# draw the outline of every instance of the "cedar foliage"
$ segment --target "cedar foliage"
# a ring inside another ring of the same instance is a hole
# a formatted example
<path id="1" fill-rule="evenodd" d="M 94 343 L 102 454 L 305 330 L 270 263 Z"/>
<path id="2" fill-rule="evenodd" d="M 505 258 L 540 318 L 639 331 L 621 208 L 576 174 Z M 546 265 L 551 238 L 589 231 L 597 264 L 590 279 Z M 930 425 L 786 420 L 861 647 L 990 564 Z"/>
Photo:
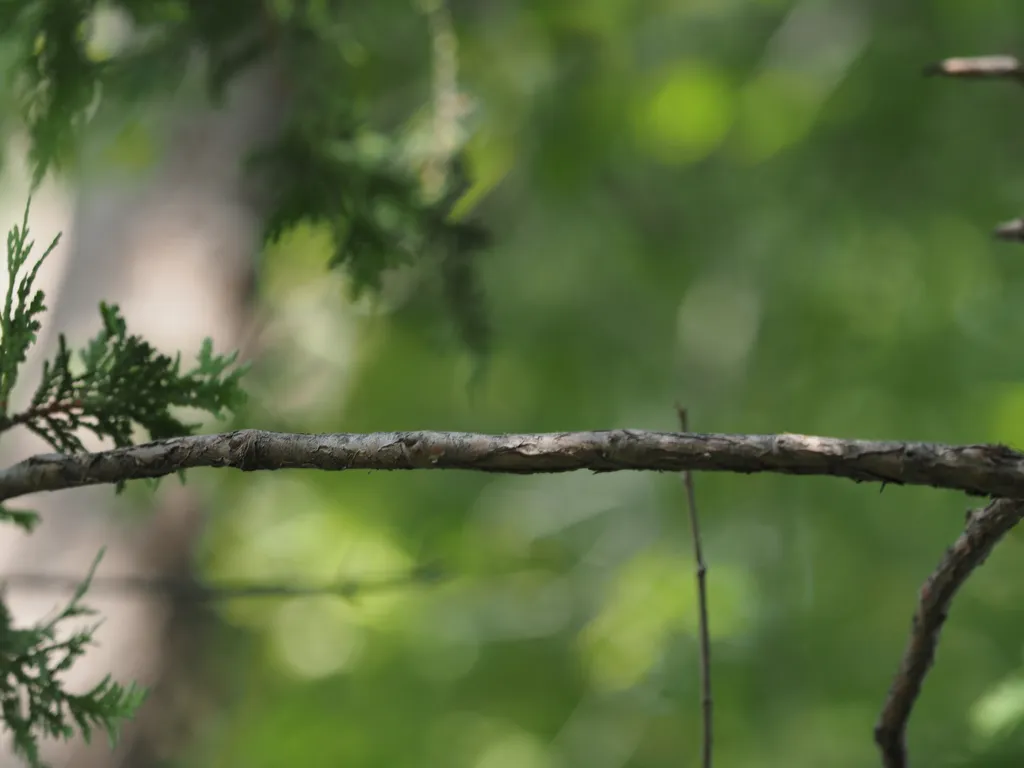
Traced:
<path id="1" fill-rule="evenodd" d="M 285 128 L 275 142 L 252 156 L 248 167 L 272 193 L 264 237 L 271 242 L 301 223 L 327 227 L 335 241 L 330 266 L 347 270 L 356 292 L 378 289 L 385 269 L 422 260 L 436 269 L 446 290 L 447 305 L 464 344 L 482 361 L 489 337 L 475 266 L 476 255 L 487 245 L 487 234 L 477 222 L 453 217 L 450 212 L 468 184 L 457 158 L 453 158 L 445 189 L 428 193 L 401 142 L 405 115 L 371 113 L 370 97 L 390 84 L 357 78 L 349 52 L 359 33 L 386 39 L 385 21 L 396 15 L 371 6 L 352 11 L 339 2 L 236 0 L 0 0 L 0 31 L 8 80 L 4 105 L 30 137 L 30 161 L 36 185 L 49 173 L 74 173 L 80 142 L 94 120 L 131 104 L 171 95 L 200 64 L 208 99 L 218 101 L 234 75 L 270 55 L 282 60 L 292 91 Z M 234 355 L 215 355 L 208 341 L 192 368 L 183 369 L 180 359 L 160 354 L 145 340 L 129 333 L 117 306 L 100 305 L 101 330 L 85 348 L 73 353 L 61 337 L 55 357 L 46 363 L 28 408 L 11 414 L 8 404 L 22 364 L 39 331 L 45 296 L 33 286 L 38 269 L 58 240 L 35 258 L 26 219 L 12 228 L 7 241 L 8 290 L 0 319 L 0 432 L 21 426 L 35 432 L 59 452 L 82 451 L 82 428 L 123 447 L 144 433 L 152 440 L 191 433 L 197 426 L 181 421 L 172 410 L 183 405 L 222 417 L 245 400 Z M 66 691 L 60 677 L 91 644 L 95 626 L 61 633 L 66 621 L 92 615 L 83 602 L 91 572 L 66 607 L 50 620 L 30 628 L 17 628 L 0 595 L 0 730 L 12 733 L 15 750 L 32 766 L 40 766 L 39 739 L 103 731 L 114 740 L 119 724 L 139 708 L 143 692 L 107 679 L 83 694 Z M 92 28 L 98 11 L 123 13 L 134 31 L 128 44 L 113 52 L 92 50 Z M 396 78 L 422 62 L 427 48 L 427 26 L 422 19 L 424 50 L 396 51 L 383 69 Z M 0 519 L 31 531 L 37 519 L 31 511 L 0 508 Z"/>

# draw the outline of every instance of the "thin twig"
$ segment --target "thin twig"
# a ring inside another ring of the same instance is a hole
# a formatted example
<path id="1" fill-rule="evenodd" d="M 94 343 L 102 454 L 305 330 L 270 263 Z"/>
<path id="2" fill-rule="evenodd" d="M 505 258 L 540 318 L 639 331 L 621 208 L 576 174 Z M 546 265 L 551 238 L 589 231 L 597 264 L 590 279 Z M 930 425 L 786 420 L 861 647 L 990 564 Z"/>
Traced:
<path id="1" fill-rule="evenodd" d="M 970 513 L 965 529 L 921 588 L 908 643 L 875 729 L 875 740 L 880 749 L 885 768 L 907 768 L 907 758 L 905 742 L 906 726 L 923 681 L 934 659 L 940 633 L 953 598 L 960 587 L 974 570 L 983 563 L 997 542 L 1024 517 L 1024 501 L 1013 499 L 1001 499 L 991 502 L 986 508 Z"/>
<path id="2" fill-rule="evenodd" d="M 1024 71 L 1019 60 L 1015 57 L 1007 55 L 990 55 L 975 57 L 958 57 L 948 58 L 936 63 L 927 66 L 924 71 L 925 75 L 951 77 L 971 79 L 1011 79 L 1024 82 Z"/>
<path id="3" fill-rule="evenodd" d="M 357 434 L 290 434 L 253 430 L 175 438 L 96 453 L 38 455 L 0 471 L 0 503 L 25 494 L 159 477 L 198 467 L 231 467 L 245 471 L 294 469 L 347 470 L 455 469 L 518 474 L 548 473 L 584 470 L 602 472 L 630 470 L 760 472 L 843 477 L 857 481 L 920 485 L 952 489 L 983 496 L 1024 497 L 1024 454 L 1001 445 L 952 445 L 856 440 L 790 434 L 760 435 L 690 434 L 622 429 L 590 432 L 493 435 L 428 431 Z"/>
<path id="4" fill-rule="evenodd" d="M 685 470 L 682 474 L 684 486 L 686 491 L 696 570 L 697 591 L 699 614 L 700 656 L 702 695 L 701 699 L 703 723 L 702 748 L 702 768 L 712 768 L 713 727 L 713 705 L 711 681 L 711 655 L 706 582 L 707 568 L 703 554 L 693 477 L 691 470 Z M 681 428 L 684 433 L 689 431 L 687 410 L 677 405 L 677 411 Z"/>
<path id="5" fill-rule="evenodd" d="M 264 583 L 255 582 L 210 584 L 188 579 L 173 579 L 133 575 L 119 576 L 95 576 L 90 583 L 90 595 L 98 592 L 155 594 L 201 602 L 254 598 L 282 598 L 332 596 L 354 599 L 365 594 L 409 586 L 435 583 L 445 578 L 444 571 L 436 565 L 426 565 L 408 572 L 369 579 L 345 579 L 331 584 L 306 586 L 270 582 Z M 12 586 L 22 589 L 73 591 L 81 585 L 83 578 L 70 575 L 36 573 L 0 574 L 0 586 Z"/>
<path id="6" fill-rule="evenodd" d="M 1000 224 L 993 232 L 994 236 L 998 239 L 1012 241 L 1024 241 L 1024 218 L 1018 218 Z"/>
<path id="7" fill-rule="evenodd" d="M 990 55 L 975 57 L 952 57 L 927 66 L 924 71 L 926 75 L 950 77 L 965 79 L 997 79 L 1012 80 L 1024 85 L 1024 67 L 1016 57 L 1007 55 Z M 1024 241 L 1024 217 L 1002 223 L 992 232 L 996 239 L 1019 242 Z"/>

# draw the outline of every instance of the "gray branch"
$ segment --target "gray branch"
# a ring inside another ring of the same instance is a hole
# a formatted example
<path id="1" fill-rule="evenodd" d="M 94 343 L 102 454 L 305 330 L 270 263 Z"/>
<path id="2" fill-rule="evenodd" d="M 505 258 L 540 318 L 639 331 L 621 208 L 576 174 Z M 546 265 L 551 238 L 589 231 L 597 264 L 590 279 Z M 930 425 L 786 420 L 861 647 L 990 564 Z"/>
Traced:
<path id="1" fill-rule="evenodd" d="M 599 472 L 631 470 L 757 472 L 844 477 L 855 481 L 932 486 L 985 496 L 1024 497 L 1024 454 L 1000 445 L 953 445 L 855 440 L 789 434 L 767 435 L 696 434 L 624 430 L 562 433 L 493 435 L 428 431 L 357 434 L 290 434 L 251 430 L 176 438 L 101 452 L 70 455 L 50 454 L 36 456 L 0 471 L 0 502 L 29 493 L 158 477 L 197 467 L 231 467 L 244 471 L 293 469 L 368 470 L 452 469 L 525 474 L 588 470 Z"/>

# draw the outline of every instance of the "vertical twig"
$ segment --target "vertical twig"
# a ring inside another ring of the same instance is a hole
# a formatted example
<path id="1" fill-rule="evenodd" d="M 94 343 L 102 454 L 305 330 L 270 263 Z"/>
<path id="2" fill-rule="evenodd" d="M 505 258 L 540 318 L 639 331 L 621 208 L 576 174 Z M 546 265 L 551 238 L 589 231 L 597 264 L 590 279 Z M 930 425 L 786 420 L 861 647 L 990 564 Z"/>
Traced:
<path id="1" fill-rule="evenodd" d="M 713 705 L 711 689 L 710 664 L 710 638 L 708 617 L 706 580 L 707 568 L 703 555 L 693 478 L 691 471 L 687 470 L 681 473 L 686 492 L 696 569 L 699 618 L 700 653 L 703 729 L 701 764 L 703 768 L 712 768 L 713 726 L 712 713 Z M 687 410 L 677 405 L 677 412 L 681 428 L 684 433 L 689 432 Z"/>

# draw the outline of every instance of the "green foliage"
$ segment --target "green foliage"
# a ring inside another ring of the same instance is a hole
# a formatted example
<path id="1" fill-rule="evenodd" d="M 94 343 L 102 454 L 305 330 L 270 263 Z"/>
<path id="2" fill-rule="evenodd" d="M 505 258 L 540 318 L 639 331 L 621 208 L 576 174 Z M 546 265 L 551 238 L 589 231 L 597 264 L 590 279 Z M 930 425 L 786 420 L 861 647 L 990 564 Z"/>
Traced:
<path id="1" fill-rule="evenodd" d="M 396 115 L 371 115 L 346 48 L 351 36 L 336 2 L 271 6 L 259 0 L 166 0 L 122 0 L 112 3 L 95 0 L 0 0 L 0 27 L 12 49 L 8 74 L 16 105 L 28 133 L 34 182 L 38 183 L 48 171 L 73 169 L 81 136 L 96 110 L 154 99 L 161 92 L 170 93 L 188 73 L 197 47 L 203 54 L 209 95 L 218 100 L 234 75 L 273 47 L 289 69 L 294 93 L 287 123 L 278 139 L 252 159 L 252 172 L 261 173 L 272 196 L 265 234 L 269 241 L 300 223 L 326 224 L 336 241 L 331 266 L 346 269 L 357 292 L 379 288 L 383 271 L 402 264 L 422 263 L 439 270 L 454 321 L 466 346 L 482 360 L 488 345 L 488 324 L 475 264 L 487 238 L 479 224 L 453 220 L 449 211 L 466 184 L 457 174 L 446 195 L 426 197 L 415 165 L 404 155 L 399 139 L 386 138 L 370 151 L 365 138 L 398 135 Z M 155 439 L 190 433 L 196 427 L 175 413 L 183 407 L 219 415 L 240 405 L 243 397 L 234 356 L 215 356 L 208 341 L 191 370 L 131 334 L 116 306 L 101 305 L 102 331 L 82 349 L 73 353 L 62 336 L 26 408 L 15 413 L 10 405 L 20 369 L 40 329 L 39 317 L 45 310 L 43 293 L 32 288 L 39 268 L 57 244 L 56 239 L 27 271 L 33 245 L 29 238 L 26 216 L 7 238 L 9 287 L 0 326 L 0 432 L 23 425 L 60 452 L 82 451 L 82 430 L 124 447 L 139 428 Z M 79 602 L 87 581 L 65 611 L 48 625 L 16 631 L 0 601 L 0 683 L 19 687 L 4 690 L 3 723 L 14 733 L 17 749 L 34 764 L 38 761 L 37 736 L 70 736 L 70 721 L 87 734 L 95 724 L 108 729 L 137 706 L 138 696 L 107 681 L 80 697 L 63 692 L 55 678 L 81 654 L 93 635 L 89 628 L 58 644 L 53 633 L 58 623 L 87 614 Z M 90 24 L 99 9 L 122 10 L 145 34 L 121 51 L 97 54 L 89 49 Z M 30 530 L 38 520 L 32 512 L 0 508 L 0 520 Z M 400 79 L 423 69 L 420 60 L 408 60 Z M 27 702 L 27 714 L 17 710 L 16 702 Z"/>
<path id="2" fill-rule="evenodd" d="M 434 255 L 442 266 L 442 280 L 447 290 L 450 309 L 465 346 L 481 358 L 486 354 L 490 337 L 483 296 L 476 269 L 478 254 L 490 243 L 487 231 L 478 222 L 453 220 L 449 212 L 467 186 L 459 161 L 453 164 L 451 188 L 440 200 L 426 200 L 398 145 L 378 135 L 371 138 L 354 133 L 320 146 L 317 138 L 294 131 L 269 150 L 253 158 L 253 167 L 266 174 L 271 189 L 276 190 L 276 203 L 266 225 L 267 239 L 274 240 L 300 223 L 326 224 L 333 234 L 335 249 L 330 262 L 332 267 L 344 267 L 352 277 L 356 293 L 379 289 L 383 271 L 413 261 Z M 374 151 L 366 150 L 366 144 L 377 144 Z"/>
<path id="3" fill-rule="evenodd" d="M 38 317 L 46 309 L 42 291 L 31 292 L 39 269 L 58 244 L 58 235 L 25 276 L 18 278 L 34 247 L 34 241 L 29 241 L 28 218 L 30 204 L 26 204 L 25 212 L 20 227 L 15 225 L 7 235 L 7 260 L 8 284 L 0 326 L 2 341 L 0 348 L 0 417 L 6 418 L 11 394 L 16 384 L 20 366 L 25 362 L 28 351 L 41 327 Z"/>
<path id="4" fill-rule="evenodd" d="M 100 66 L 87 55 L 85 30 L 88 20 L 99 4 L 96 0 L 81 2 L 35 2 L 21 3 L 8 0 L 0 4 L 0 29 L 9 30 L 9 40 L 17 49 L 10 74 L 31 139 L 30 151 L 37 183 L 51 166 L 62 167 L 73 157 L 75 132 L 82 124 L 99 86 Z"/>
<path id="5" fill-rule="evenodd" d="M 76 146 L 90 113 L 105 104 L 137 103 L 179 85 L 198 43 L 203 54 L 208 93 L 219 100 L 233 75 L 272 50 L 287 65 L 290 94 L 287 123 L 280 137 L 253 157 L 252 169 L 261 170 L 272 200 L 265 230 L 268 241 L 300 223 L 327 224 L 336 241 L 331 266 L 348 270 L 356 292 L 378 288 L 384 270 L 413 262 L 458 264 L 457 270 L 442 268 L 450 313 L 465 344 L 481 358 L 486 352 L 490 336 L 476 266 L 481 239 L 465 237 L 466 224 L 450 220 L 453 196 L 426 200 L 417 172 L 401 149 L 395 117 L 379 118 L 388 137 L 374 150 L 367 150 L 366 135 L 381 137 L 356 79 L 350 51 L 354 33 L 343 9 L 331 3 L 271 7 L 259 0 L 156 2 L 152 0 L 123 0 L 117 2 L 46 0 L 0 3 L 0 26 L 17 42 L 18 50 L 11 72 L 22 114 L 31 138 L 31 156 L 37 181 L 50 169 L 72 165 Z M 104 58 L 89 55 L 87 38 L 92 16 L 101 6 L 121 10 L 147 33 L 144 39 Z M 407 77 L 423 69 L 421 60 L 409 61 Z"/>
<path id="6" fill-rule="evenodd" d="M 184 422 L 171 409 L 184 407 L 208 412 L 218 417 L 242 404 L 245 396 L 238 383 L 245 369 L 233 366 L 237 355 L 214 355 L 211 340 L 205 339 L 195 366 L 183 374 L 180 360 L 160 353 L 141 337 L 129 334 L 118 307 L 101 303 L 102 331 L 74 359 L 63 335 L 59 336 L 55 359 L 44 363 L 41 379 L 26 410 L 9 415 L 8 401 L 16 381 L 18 366 L 23 363 L 41 325 L 36 317 L 45 309 L 43 291 L 31 291 L 40 265 L 58 243 L 56 239 L 19 283 L 18 277 L 34 246 L 28 239 L 28 206 L 21 226 L 13 228 L 8 238 L 8 273 L 10 284 L 0 325 L 3 330 L 3 344 L 0 350 L 0 432 L 21 424 L 48 442 L 56 451 L 68 453 L 84 450 L 79 433 L 84 428 L 100 439 L 111 439 L 117 447 L 130 446 L 134 429 L 141 426 L 153 440 L 192 433 L 198 425 Z M 16 302 L 12 292 L 17 284 Z"/>
<path id="7" fill-rule="evenodd" d="M 1021 92 L 1010 85 L 921 82 L 913 70 L 941 54 L 991 51 L 1024 22 L 1024 3 L 584 2 L 453 2 L 465 78 L 481 105 L 480 164 L 514 170 L 488 204 L 488 221 L 510 235 L 487 267 L 492 321 L 503 329 L 492 375 L 470 408 L 453 382 L 462 357 L 438 351 L 416 313 L 398 314 L 384 332 L 360 335 L 357 355 L 331 367 L 322 350 L 285 336 L 268 350 L 259 385 L 270 401 L 293 402 L 294 388 L 314 371 L 329 382 L 315 401 L 277 417 L 281 425 L 336 432 L 428 426 L 511 431 L 631 426 L 674 429 L 677 399 L 693 409 L 699 428 L 728 431 L 781 431 L 1024 445 L 1024 263 L 1015 247 L 988 241 L 990 222 L 1019 215 L 1022 199 L 1016 172 Z M 665 583 L 689 571 L 677 478 L 635 474 L 514 478 L 451 475 L 332 473 L 266 478 L 220 473 L 211 552 L 223 577 L 323 578 L 358 556 L 380 569 L 378 553 L 430 553 L 460 575 L 449 590 L 365 599 L 343 609 L 332 603 L 237 601 L 219 606 L 234 624 L 245 613 L 246 639 L 207 647 L 210 663 L 245 680 L 237 700 L 207 718 L 211 738 L 187 766 L 393 764 L 590 766 L 603 759 L 648 768 L 696 764 L 700 716 L 691 587 Z M 709 474 L 697 479 L 710 565 L 717 766 L 876 766 L 870 732 L 904 645 L 917 589 L 961 528 L 966 499 L 925 489 L 878 490 L 835 481 Z M 958 598 L 910 734 L 914 765 L 1024 765 L 1021 668 L 1024 536 L 1010 536 Z M 303 107 L 324 117 L 291 130 L 317 158 L 338 126 L 374 108 L 379 130 L 426 90 L 407 60 L 421 54 L 394 27 L 415 27 L 407 1 L 273 0 Z M 187 34 L 208 51 L 233 15 L 243 37 L 260 22 L 253 2 L 119 0 L 161 34 L 94 70 L 110 95 L 133 102 L 181 80 Z M 345 66 L 323 40 L 368 16 L 394 48 L 381 66 Z M 33 0 L 0 0 L 0 14 L 39 4 Z M 343 339 L 351 324 L 343 317 L 321 335 Z"/>
<path id="8" fill-rule="evenodd" d="M 9 404 L 21 367 L 40 329 L 39 315 L 45 311 L 44 292 L 33 287 L 40 267 L 59 242 L 57 238 L 26 272 L 34 244 L 29 238 L 27 203 L 21 225 L 12 227 L 7 240 L 8 287 L 0 323 L 0 433 L 21 424 L 44 439 L 58 452 L 76 452 L 84 449 L 79 433 L 83 429 L 120 447 L 130 445 L 135 428 L 144 429 L 152 440 L 192 433 L 198 425 L 185 422 L 171 411 L 175 408 L 190 408 L 222 417 L 225 411 L 235 409 L 245 400 L 239 381 L 245 370 L 234 365 L 236 355 L 214 355 L 210 339 L 205 340 L 194 367 L 183 373 L 180 358 L 163 355 L 137 335 L 130 335 L 118 307 L 105 304 L 99 306 L 104 329 L 75 356 L 61 334 L 55 358 L 44 363 L 41 379 L 26 410 L 11 414 Z M 136 687 L 124 687 L 107 678 L 83 694 L 69 693 L 59 680 L 93 641 L 96 626 L 74 629 L 61 640 L 57 634 L 69 621 L 93 615 L 82 603 L 99 558 L 66 607 L 52 620 L 29 629 L 16 629 L 7 606 L 0 598 L 0 725 L 12 733 L 15 750 L 33 766 L 39 765 L 39 738 L 51 737 L 70 738 L 76 726 L 87 740 L 98 727 L 114 740 L 118 724 L 137 710 L 143 695 Z M 0 508 L 0 522 L 10 522 L 30 532 L 38 520 L 34 512 Z"/>
<path id="9" fill-rule="evenodd" d="M 440 244 L 442 255 L 442 278 L 449 300 L 449 304 L 464 343 L 469 350 L 476 354 L 478 363 L 485 363 L 491 335 L 486 302 L 478 273 L 477 258 L 491 243 L 491 232 L 475 220 L 453 220 L 449 212 L 469 188 L 470 183 L 461 158 L 457 158 L 452 164 L 450 186 L 446 197 L 434 212 L 432 223 L 432 241 Z"/>
<path id="10" fill-rule="evenodd" d="M 205 339 L 194 368 L 182 374 L 180 356 L 172 358 L 159 353 L 141 337 L 127 334 L 126 324 L 117 307 L 100 304 L 104 328 L 78 355 L 85 370 L 76 374 L 72 372 L 73 357 L 62 335 L 54 361 L 44 364 L 42 379 L 27 410 L 12 417 L 1 428 L 21 423 L 43 438 L 59 452 L 74 452 L 84 450 L 76 431 L 84 428 L 101 438 L 111 438 L 118 447 L 130 445 L 135 425 L 145 429 L 153 440 L 193 433 L 198 424 L 185 423 L 170 410 L 174 407 L 189 407 L 223 417 L 225 410 L 235 410 L 245 399 L 238 382 L 245 369 L 237 366 L 228 373 L 236 358 L 235 354 L 223 356 L 213 354 L 211 340 Z"/>
<path id="11" fill-rule="evenodd" d="M 76 727 L 88 742 L 97 728 L 105 731 L 112 744 L 116 737 L 120 723 L 134 713 L 142 703 L 144 692 L 133 685 L 124 687 L 106 677 L 84 694 L 69 693 L 63 686 L 60 677 L 87 651 L 98 625 L 82 626 L 81 619 L 95 615 L 95 611 L 83 605 L 82 601 L 101 557 L 102 552 L 67 604 L 54 618 L 27 629 L 15 629 L 8 607 L 0 600 L 0 721 L 11 734 L 15 753 L 25 758 L 30 766 L 40 766 L 39 737 L 71 738 Z"/>
<path id="12" fill-rule="evenodd" d="M 5 522 L 9 522 L 20 528 L 27 533 L 31 533 L 39 522 L 38 514 L 30 510 L 16 510 L 3 507 L 0 507 L 0 523 Z"/>

